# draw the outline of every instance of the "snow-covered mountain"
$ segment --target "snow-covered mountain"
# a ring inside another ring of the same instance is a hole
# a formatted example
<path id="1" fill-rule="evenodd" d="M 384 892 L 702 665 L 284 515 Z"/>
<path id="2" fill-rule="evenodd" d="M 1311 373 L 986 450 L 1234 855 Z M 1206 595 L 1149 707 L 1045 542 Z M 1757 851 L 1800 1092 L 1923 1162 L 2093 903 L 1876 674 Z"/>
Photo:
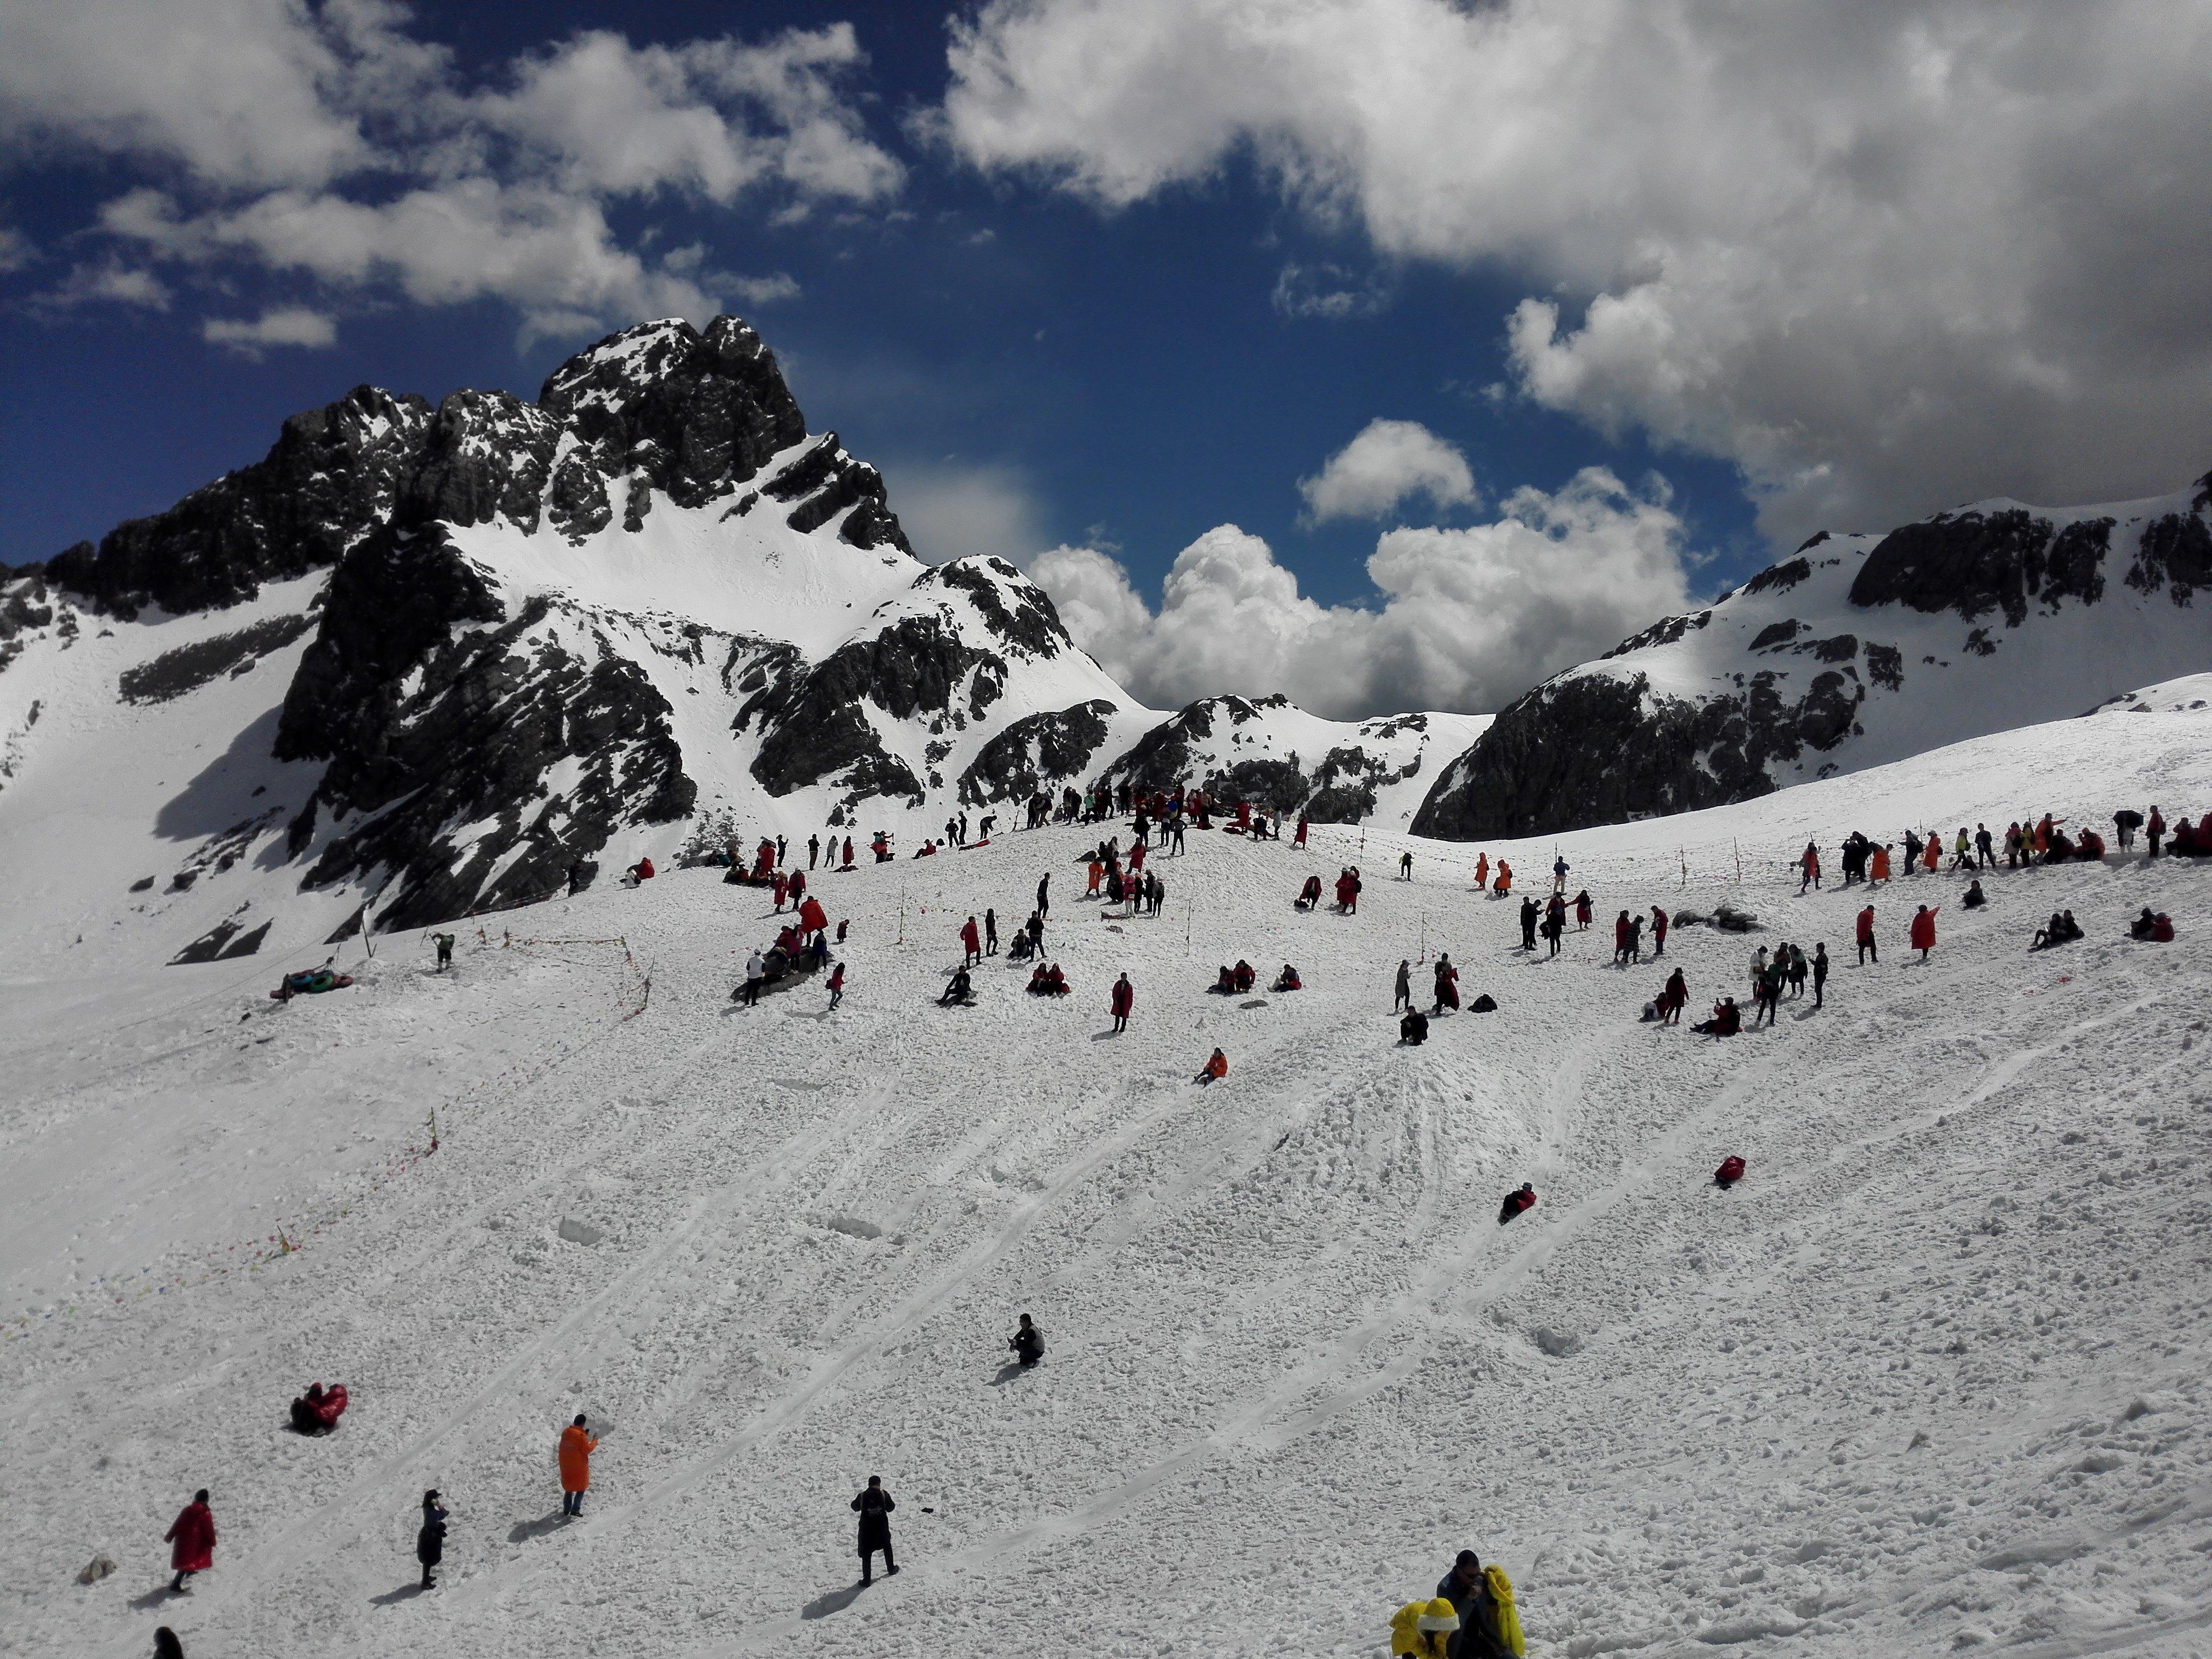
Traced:
<path id="1" fill-rule="evenodd" d="M 1277 700 L 1212 699 L 1172 715 L 1143 708 L 1071 641 L 1045 593 L 1004 562 L 975 556 L 930 566 L 911 550 L 875 471 L 807 426 L 769 349 L 747 325 L 725 316 L 702 331 L 671 319 L 614 334 L 558 368 L 532 404 L 504 392 L 457 392 L 438 405 L 368 387 L 290 420 L 264 459 L 7 581 L 0 599 L 0 833 L 21 871 L 89 836 L 133 878 L 182 896 L 207 953 L 258 949 L 271 905 L 303 890 L 320 926 L 345 921 L 371 896 L 376 925 L 398 929 L 544 896 L 577 858 L 678 857 L 737 834 L 896 830 L 917 812 L 912 841 L 961 809 L 989 809 L 1097 777 L 1212 784 L 1331 821 L 1382 814 L 1402 828 L 1434 764 L 1470 743 L 1480 722 L 1444 714 L 1352 724 L 1322 721 Z M 184 783 L 172 757 L 202 750 L 222 757 Z M 42 831 L 85 818 L 64 843 Z"/>
<path id="2" fill-rule="evenodd" d="M 1561 672 L 1508 707 L 1438 779 L 1413 822 L 1418 832 L 1453 840 L 1547 833 L 1751 799 L 1777 787 L 1890 762 L 1972 737 L 2078 714 L 2134 685 L 2212 668 L 2212 473 L 2186 492 L 2116 505 L 2054 509 L 1990 500 L 1878 535 L 1820 535 L 1703 611 L 1660 622 L 1596 660 Z"/>

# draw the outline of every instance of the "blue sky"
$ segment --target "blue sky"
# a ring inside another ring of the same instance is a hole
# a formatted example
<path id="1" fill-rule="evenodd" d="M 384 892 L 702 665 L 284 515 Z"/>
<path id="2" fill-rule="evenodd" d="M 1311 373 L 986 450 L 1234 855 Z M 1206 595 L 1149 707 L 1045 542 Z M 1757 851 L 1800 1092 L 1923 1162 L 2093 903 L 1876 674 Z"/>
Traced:
<path id="1" fill-rule="evenodd" d="M 459 386 L 532 392 L 573 349 L 640 316 L 720 304 L 752 319 L 784 362 L 817 429 L 832 427 L 886 476 L 926 551 L 1027 557 L 1059 543 L 1116 562 L 1148 611 L 1176 556 L 1218 525 L 1235 524 L 1265 544 L 1230 579 L 1282 586 L 1322 606 L 1413 602 L 1378 590 L 1365 562 L 1395 525 L 1477 532 L 1510 515 L 1500 502 L 1534 489 L 1533 518 L 1588 467 L 1609 468 L 1639 504 L 1667 503 L 1666 557 L 1677 575 L 1626 586 L 1624 607 L 1729 586 L 1808 529 L 1873 528 L 1965 499 L 2089 500 L 2172 489 L 2212 462 L 2203 370 L 2212 361 L 2189 246 L 2212 226 L 2192 167 L 2203 32 L 2116 3 L 2103 15 L 2108 55 L 2117 30 L 2142 36 L 2132 68 L 2084 66 L 2081 40 L 2008 8 L 1899 6 L 1859 21 L 1778 7 L 1756 27 L 1702 0 L 1452 8 L 1444 0 L 998 0 L 955 15 L 927 4 L 419 5 L 370 0 L 112 0 L 104 27 L 54 13 L 0 37 L 0 562 L 25 562 L 166 504 L 258 455 L 284 416 L 366 381 L 436 397 Z M 1297 489 L 1376 419 L 1415 423 L 1465 459 L 1474 489 L 1316 515 Z M 1524 553 L 1453 544 L 1451 558 L 1519 559 L 1510 630 L 1552 629 L 1530 659 L 1584 652 L 1625 614 L 1545 622 L 1547 568 L 1569 584 L 1614 585 L 1565 515 Z M 509 275 L 453 270 L 455 240 L 394 228 L 410 193 L 489 204 L 484 272 L 521 244 L 515 227 L 586 223 L 585 276 L 548 271 L 542 249 Z M 2069 188 L 2111 144 L 2137 160 L 2101 198 Z M 2065 64 L 2073 107 L 2033 92 Z M 365 251 L 351 264 L 330 245 L 357 229 Z"/>

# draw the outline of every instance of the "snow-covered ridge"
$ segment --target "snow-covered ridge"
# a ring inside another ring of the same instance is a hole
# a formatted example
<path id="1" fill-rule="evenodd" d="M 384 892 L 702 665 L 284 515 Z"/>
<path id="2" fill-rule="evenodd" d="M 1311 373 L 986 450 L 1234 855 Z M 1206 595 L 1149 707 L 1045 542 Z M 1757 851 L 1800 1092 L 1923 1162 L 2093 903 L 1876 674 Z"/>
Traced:
<path id="1" fill-rule="evenodd" d="M 805 422 L 766 344 L 727 317 L 702 330 L 668 319 L 612 335 L 555 370 L 532 404 L 504 392 L 456 392 L 437 405 L 368 387 L 291 420 L 266 458 L 11 582 L 0 608 L 0 656 L 37 657 L 0 681 L 0 714 L 15 709 L 1 762 L 21 775 L 0 793 L 0 835 L 44 771 L 94 769 L 132 750 L 117 723 L 186 728 L 248 786 L 216 837 L 155 860 L 209 868 L 258 915 L 302 890 L 327 929 L 373 898 L 378 925 L 405 927 L 543 896 L 578 862 L 669 858 L 727 836 L 899 828 L 918 812 L 909 844 L 962 810 L 1009 817 L 1030 794 L 1099 780 L 1212 785 L 1325 820 L 1375 816 L 1401 826 L 1429 775 L 1474 734 L 1463 716 L 1327 723 L 1281 702 L 1210 700 L 1174 717 L 1142 708 L 1070 641 L 1047 596 L 1012 566 L 980 557 L 926 565 L 908 545 L 877 471 Z M 246 951 L 262 936 L 241 924 L 160 950 Z M 285 664 L 253 678 L 251 708 L 212 693 L 218 676 Z M 38 724 L 48 682 L 87 718 Z M 173 828 L 184 820 L 157 799 L 126 816 Z M 71 655 L 81 617 L 114 645 Z M 276 592 L 313 592 L 281 616 L 261 615 Z M 1199 734 L 1218 702 L 1229 716 L 1214 739 Z M 165 712 L 132 714 L 158 687 Z"/>
<path id="2" fill-rule="evenodd" d="M 1551 830 L 1694 808 L 1901 758 L 1969 737 L 2082 712 L 2133 684 L 2212 666 L 2212 475 L 2188 490 L 2133 502 L 2051 510 L 1992 499 L 1881 535 L 1820 535 L 1701 611 L 1661 621 L 1598 659 L 1564 671 L 1512 705 L 1438 784 L 1416 822 L 1425 832 L 1460 837 Z"/>

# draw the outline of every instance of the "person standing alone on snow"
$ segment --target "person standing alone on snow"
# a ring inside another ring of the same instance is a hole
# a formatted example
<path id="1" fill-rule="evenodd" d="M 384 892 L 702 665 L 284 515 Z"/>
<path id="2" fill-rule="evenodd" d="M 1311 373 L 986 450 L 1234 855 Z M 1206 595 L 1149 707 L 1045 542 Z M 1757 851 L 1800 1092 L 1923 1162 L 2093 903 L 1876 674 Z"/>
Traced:
<path id="1" fill-rule="evenodd" d="M 1116 979 L 1109 997 L 1109 1011 L 1114 1020 L 1113 1029 L 1116 1035 L 1125 1031 L 1133 1005 L 1133 988 L 1125 972 Z"/>
<path id="2" fill-rule="evenodd" d="M 959 937 L 963 947 L 963 966 L 981 962 L 981 941 L 975 918 L 970 915 L 959 931 Z"/>
<path id="3" fill-rule="evenodd" d="M 1809 964 L 1815 1000 L 1815 1009 L 1824 1006 L 1824 987 L 1829 970 L 1829 959 L 1826 955 L 1824 942 L 1816 943 L 1815 952 Z"/>
<path id="4" fill-rule="evenodd" d="M 1410 964 L 1408 959 L 1402 959 L 1395 975 L 1393 1012 L 1411 1006 L 1410 981 Z"/>
<path id="5" fill-rule="evenodd" d="M 1910 924 L 1909 942 L 1911 948 L 1919 951 L 1921 961 L 1924 962 L 1936 942 L 1936 910 L 1921 905 Z"/>
<path id="6" fill-rule="evenodd" d="M 1856 937 L 1858 951 L 1858 965 L 1864 965 L 1870 958 L 1878 964 L 1878 954 L 1874 927 L 1875 908 L 1869 904 L 1857 915 Z"/>
<path id="7" fill-rule="evenodd" d="M 895 1500 L 882 1486 L 880 1476 L 870 1475 L 866 1488 L 856 1496 L 849 1507 L 859 1515 L 858 1547 L 863 1570 L 860 1583 L 864 1586 L 872 1583 L 872 1554 L 879 1550 L 884 1556 L 887 1575 L 895 1575 L 900 1571 L 893 1556 L 889 1516 L 896 1507 Z"/>
<path id="8" fill-rule="evenodd" d="M 210 1570 L 217 1535 L 209 1504 L 209 1489 L 197 1490 L 193 1500 L 179 1512 L 164 1537 L 173 1544 L 172 1565 L 175 1575 L 170 1588 L 174 1594 L 190 1594 L 186 1581 L 196 1573 Z"/>
<path id="9" fill-rule="evenodd" d="M 434 1570 L 441 1564 L 447 1525 L 447 1512 L 440 1502 L 440 1493 L 435 1488 L 425 1492 L 422 1500 L 422 1517 L 417 1537 L 416 1553 L 422 1566 L 421 1588 L 425 1590 L 436 1587 Z"/>
<path id="10" fill-rule="evenodd" d="M 582 1502 L 590 1483 L 589 1459 L 599 1441 L 586 1431 L 586 1415 L 580 1413 L 562 1432 L 558 1446 L 558 1463 L 563 1494 L 562 1512 L 566 1516 L 580 1517 Z"/>

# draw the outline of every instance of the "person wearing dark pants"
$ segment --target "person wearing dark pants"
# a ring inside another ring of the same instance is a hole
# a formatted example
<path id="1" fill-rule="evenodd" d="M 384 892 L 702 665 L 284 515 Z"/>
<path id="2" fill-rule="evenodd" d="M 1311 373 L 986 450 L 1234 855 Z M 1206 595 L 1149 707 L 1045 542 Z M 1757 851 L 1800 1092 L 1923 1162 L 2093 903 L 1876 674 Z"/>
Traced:
<path id="1" fill-rule="evenodd" d="M 859 1515 L 858 1547 L 862 1564 L 862 1586 L 872 1583 L 872 1554 L 879 1550 L 884 1556 L 886 1575 L 895 1575 L 900 1571 L 894 1559 L 888 1516 L 896 1508 L 894 1499 L 882 1486 L 880 1476 L 870 1475 L 867 1486 L 852 1500 L 851 1508 Z"/>
<path id="2" fill-rule="evenodd" d="M 421 1588 L 426 1590 L 436 1587 L 434 1569 L 441 1563 L 443 1545 L 446 1534 L 447 1512 L 440 1501 L 440 1493 L 435 1488 L 425 1492 L 422 1500 L 422 1518 L 417 1538 L 416 1554 L 422 1566 Z"/>
<path id="3" fill-rule="evenodd" d="M 1823 942 L 1816 945 L 1815 953 L 1810 963 L 1811 972 L 1815 998 L 1815 1009 L 1824 1006 L 1824 987 L 1829 970 L 1829 962 Z"/>

